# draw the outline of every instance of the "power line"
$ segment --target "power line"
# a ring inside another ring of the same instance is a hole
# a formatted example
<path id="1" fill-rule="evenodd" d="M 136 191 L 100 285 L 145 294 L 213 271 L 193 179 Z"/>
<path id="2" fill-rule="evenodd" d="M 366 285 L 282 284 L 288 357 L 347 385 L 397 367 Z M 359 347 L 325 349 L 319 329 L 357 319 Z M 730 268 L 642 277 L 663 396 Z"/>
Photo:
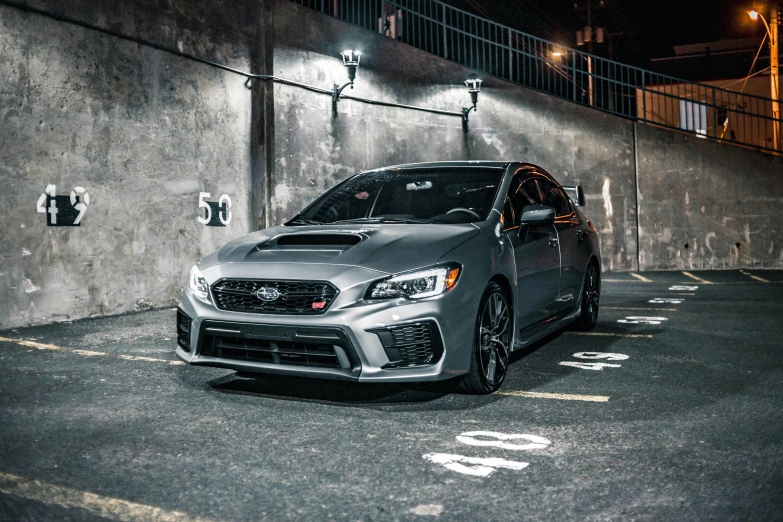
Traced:
<path id="1" fill-rule="evenodd" d="M 563 35 L 567 35 L 570 42 L 572 32 L 566 29 L 544 11 L 536 5 L 525 0 L 513 0 L 518 4 L 524 9 L 526 7 L 531 8 L 531 7 L 539 12 L 560 30 L 555 32 L 561 32 L 561 36 Z M 534 17 L 536 15 L 533 13 Z"/>

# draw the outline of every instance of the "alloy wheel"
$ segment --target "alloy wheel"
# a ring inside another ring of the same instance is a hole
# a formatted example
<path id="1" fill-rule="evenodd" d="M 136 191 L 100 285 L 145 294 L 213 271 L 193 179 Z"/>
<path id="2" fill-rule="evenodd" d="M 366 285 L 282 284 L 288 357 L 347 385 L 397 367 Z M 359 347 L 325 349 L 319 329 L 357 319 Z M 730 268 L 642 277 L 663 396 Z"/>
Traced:
<path id="1" fill-rule="evenodd" d="M 598 315 L 599 305 L 599 286 L 597 269 L 593 263 L 588 268 L 586 276 L 584 295 L 584 301 L 583 305 L 587 310 L 587 318 L 590 324 L 596 324 Z"/>
<path id="2" fill-rule="evenodd" d="M 499 384 L 504 378 L 509 361 L 510 349 L 510 312 L 505 298 L 500 291 L 495 291 L 488 296 L 480 317 L 478 337 L 479 351 L 479 358 L 483 375 L 489 385 L 493 387 Z"/>

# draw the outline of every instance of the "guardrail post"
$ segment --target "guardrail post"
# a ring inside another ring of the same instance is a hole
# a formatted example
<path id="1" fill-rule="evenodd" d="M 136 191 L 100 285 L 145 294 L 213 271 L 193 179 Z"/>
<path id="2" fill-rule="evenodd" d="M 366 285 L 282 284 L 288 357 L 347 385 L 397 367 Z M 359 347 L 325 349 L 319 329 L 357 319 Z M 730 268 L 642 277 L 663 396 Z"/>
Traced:
<path id="1" fill-rule="evenodd" d="M 441 4 L 442 6 L 442 16 L 443 38 L 443 57 L 448 60 L 448 52 L 447 35 L 446 12 L 447 7 L 445 4 Z"/>
<path id="2" fill-rule="evenodd" d="M 646 91 L 645 74 L 643 70 L 642 72 L 641 91 L 642 99 L 643 111 L 642 109 L 643 117 L 643 122 L 646 123 L 647 121 L 646 98 Z"/>
<path id="3" fill-rule="evenodd" d="M 508 43 L 509 55 L 509 70 L 508 77 L 509 81 L 513 81 L 513 47 L 512 30 L 510 27 L 508 30 L 509 45 Z"/>

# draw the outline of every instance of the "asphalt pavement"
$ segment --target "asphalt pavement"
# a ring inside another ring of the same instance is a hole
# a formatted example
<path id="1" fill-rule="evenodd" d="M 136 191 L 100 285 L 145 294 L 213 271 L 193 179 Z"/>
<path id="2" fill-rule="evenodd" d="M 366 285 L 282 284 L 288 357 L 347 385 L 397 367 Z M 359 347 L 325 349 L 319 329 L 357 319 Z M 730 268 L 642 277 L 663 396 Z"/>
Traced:
<path id="1" fill-rule="evenodd" d="M 396 386 L 271 377 L 255 380 L 236 377 L 233 371 L 185 366 L 174 357 L 175 313 L 172 309 L 0 331 L 0 520 L 216 520 L 783 520 L 783 271 L 745 271 L 604 273 L 599 326 L 588 335 L 564 330 L 516 354 L 502 392 L 487 396 L 468 396 L 441 385 Z"/>

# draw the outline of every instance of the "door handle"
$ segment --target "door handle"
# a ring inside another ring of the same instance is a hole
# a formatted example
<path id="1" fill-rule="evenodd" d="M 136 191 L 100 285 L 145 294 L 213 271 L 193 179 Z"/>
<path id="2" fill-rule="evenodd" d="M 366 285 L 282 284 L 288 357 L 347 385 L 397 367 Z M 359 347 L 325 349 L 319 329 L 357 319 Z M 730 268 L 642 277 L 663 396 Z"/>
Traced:
<path id="1" fill-rule="evenodd" d="M 558 247 L 558 238 L 556 237 L 550 237 L 549 242 L 549 246 L 554 249 Z"/>

